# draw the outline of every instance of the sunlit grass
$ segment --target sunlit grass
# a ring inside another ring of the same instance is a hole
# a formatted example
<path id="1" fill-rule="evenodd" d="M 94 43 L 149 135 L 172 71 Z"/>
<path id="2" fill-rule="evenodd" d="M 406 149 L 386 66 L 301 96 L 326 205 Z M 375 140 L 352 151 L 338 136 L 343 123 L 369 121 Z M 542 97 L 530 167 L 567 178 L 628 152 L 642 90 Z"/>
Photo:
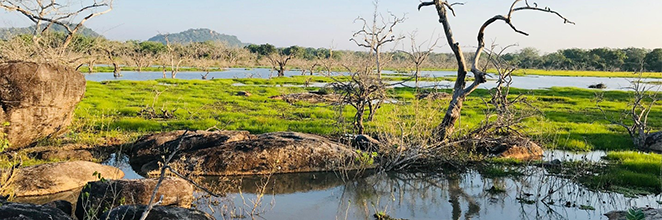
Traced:
<path id="1" fill-rule="evenodd" d="M 605 158 L 611 165 L 606 168 L 596 176 L 588 177 L 585 181 L 589 186 L 618 191 L 622 189 L 638 189 L 642 192 L 657 193 L 661 191 L 662 183 L 660 178 L 662 163 L 662 155 L 653 153 L 646 153 L 630 151 L 625 151 L 621 152 L 609 152 Z"/>
<path id="2" fill-rule="evenodd" d="M 320 88 L 289 87 L 282 84 L 296 84 L 306 81 L 308 76 L 268 79 L 237 79 L 191 80 L 165 79 L 145 81 L 126 81 L 88 82 L 86 96 L 76 108 L 72 136 L 83 137 L 81 141 L 89 142 L 95 135 L 105 137 L 119 135 L 134 137 L 147 133 L 183 129 L 206 129 L 212 127 L 231 130 L 246 130 L 256 133 L 280 131 L 296 131 L 328 135 L 340 132 L 352 132 L 351 122 L 355 110 L 345 106 L 342 117 L 338 116 L 338 106 L 327 103 L 312 104 L 305 102 L 288 103 L 268 97 L 286 94 L 313 91 Z M 524 120 L 521 125 L 521 131 L 549 148 L 585 151 L 600 149 L 605 150 L 632 149 L 632 142 L 623 128 L 610 124 L 596 105 L 595 90 L 555 87 L 547 90 L 534 90 L 512 89 L 512 98 L 522 94 L 530 104 L 537 108 L 539 112 L 537 116 Z M 378 111 L 374 121 L 365 123 L 370 134 L 394 126 L 394 122 L 411 122 L 396 124 L 400 126 L 420 125 L 422 120 L 429 130 L 440 122 L 449 100 L 421 101 L 414 105 L 415 88 L 394 88 L 388 95 L 399 102 L 392 104 L 386 104 Z M 461 120 L 457 126 L 458 135 L 473 128 L 485 119 L 484 112 L 486 108 L 484 100 L 489 98 L 488 90 L 476 90 L 465 102 Z M 605 91 L 600 105 L 610 118 L 620 119 L 622 111 L 627 110 L 630 93 L 621 91 Z M 162 110 L 173 111 L 174 118 L 165 119 L 157 118 L 152 119 L 141 116 L 141 112 L 152 107 L 158 115 Z M 649 123 L 652 128 L 662 127 L 662 110 L 656 105 L 651 114 Z M 236 95 L 241 91 L 253 94 L 249 97 Z M 427 115 L 425 119 L 415 119 L 422 111 Z M 324 81 L 328 79 L 313 77 L 308 81 Z M 341 126 L 337 123 L 340 117 L 346 122 Z M 241 81 L 247 86 L 231 86 Z M 451 93 L 450 89 L 438 91 Z M 400 128 L 391 130 L 399 132 Z"/>

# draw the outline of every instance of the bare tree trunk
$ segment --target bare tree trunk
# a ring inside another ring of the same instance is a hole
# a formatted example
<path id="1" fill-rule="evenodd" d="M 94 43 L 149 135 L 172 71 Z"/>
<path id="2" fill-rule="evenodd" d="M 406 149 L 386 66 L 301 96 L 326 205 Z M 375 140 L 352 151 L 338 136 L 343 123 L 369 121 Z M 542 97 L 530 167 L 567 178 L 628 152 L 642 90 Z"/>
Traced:
<path id="1" fill-rule="evenodd" d="M 88 71 L 89 73 L 93 73 L 95 70 L 94 65 L 95 67 L 95 60 L 91 60 L 90 62 L 89 60 L 88 66 L 89 70 Z"/>
<path id="2" fill-rule="evenodd" d="M 420 68 L 420 64 L 418 63 L 416 63 L 415 72 L 415 84 L 417 94 L 418 92 L 419 88 L 419 84 Z"/>
<path id="3" fill-rule="evenodd" d="M 113 75 L 116 79 L 117 78 L 121 77 L 121 68 L 117 63 L 113 62 L 113 68 L 114 66 Z"/>
<path id="4" fill-rule="evenodd" d="M 465 99 L 464 97 L 457 97 L 456 99 L 455 94 L 451 101 L 443 119 L 442 123 L 437 127 L 437 137 L 445 140 L 449 138 L 453 134 L 456 123 L 461 116 L 461 110 L 463 106 L 463 103 Z"/>
<path id="5" fill-rule="evenodd" d="M 360 104 L 358 110 L 356 114 L 355 121 L 355 127 L 357 130 L 357 134 L 361 135 L 364 134 L 365 127 L 363 122 L 364 118 L 365 104 Z"/>
<path id="6" fill-rule="evenodd" d="M 285 73 L 285 65 L 281 63 L 279 65 L 279 69 L 277 70 L 278 76 L 279 77 L 283 77 L 285 76 L 284 71 Z"/>
<path id="7" fill-rule="evenodd" d="M 518 2 L 519 4 L 523 0 L 514 0 L 507 15 L 497 15 L 487 20 L 481 27 L 478 33 L 478 47 L 475 53 L 471 70 L 475 77 L 474 83 L 466 87 L 466 76 L 468 72 L 466 60 L 458 42 L 455 41 L 448 18 L 448 12 L 450 11 L 454 17 L 455 13 L 453 5 L 462 5 L 462 3 L 451 3 L 441 0 L 432 0 L 434 1 L 422 2 L 419 5 L 419 11 L 422 7 L 429 6 L 435 6 L 439 18 L 439 22 L 443 26 L 446 39 L 454 54 L 457 62 L 458 68 L 456 81 L 453 90 L 453 96 L 442 122 L 437 128 L 437 137 L 441 140 L 447 140 L 453 133 L 455 124 L 461 116 L 460 112 L 465 98 L 475 90 L 479 84 L 486 82 L 486 73 L 477 68 L 481 54 L 485 48 L 484 37 L 486 28 L 496 21 L 501 20 L 508 24 L 515 32 L 528 36 L 528 34 L 517 29 L 511 22 L 512 14 L 517 11 L 529 10 L 545 12 L 554 14 L 564 20 L 564 23 L 575 24 L 555 11 L 548 8 L 538 8 L 536 4 L 529 6 L 528 1 L 524 1 L 525 6 L 517 7 Z"/>

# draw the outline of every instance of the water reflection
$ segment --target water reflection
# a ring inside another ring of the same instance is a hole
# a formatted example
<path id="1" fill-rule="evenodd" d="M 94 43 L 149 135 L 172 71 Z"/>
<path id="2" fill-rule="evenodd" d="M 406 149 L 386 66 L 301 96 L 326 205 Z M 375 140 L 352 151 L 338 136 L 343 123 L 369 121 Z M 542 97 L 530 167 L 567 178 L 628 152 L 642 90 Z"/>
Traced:
<path id="1" fill-rule="evenodd" d="M 264 198 L 260 206 L 263 211 L 258 214 L 261 219 L 375 219 L 371 216 L 379 211 L 396 218 L 421 219 L 603 219 L 602 214 L 614 210 L 622 210 L 631 207 L 661 207 L 656 201 L 661 200 L 659 196 L 647 196 L 636 198 L 628 198 L 620 194 L 591 191 L 569 179 L 557 177 L 538 167 L 519 168 L 523 175 L 512 177 L 486 178 L 481 172 L 474 170 L 429 174 L 406 174 L 398 173 L 376 174 L 350 181 L 344 181 L 332 173 L 278 175 L 270 177 L 271 184 L 264 188 Z M 232 190 L 223 200 L 214 202 L 204 199 L 197 201 L 197 207 L 204 211 L 213 212 L 217 219 L 228 219 L 228 210 L 233 210 L 235 216 L 247 216 L 254 200 L 264 185 L 264 178 L 251 177 L 241 180 L 242 194 Z"/>

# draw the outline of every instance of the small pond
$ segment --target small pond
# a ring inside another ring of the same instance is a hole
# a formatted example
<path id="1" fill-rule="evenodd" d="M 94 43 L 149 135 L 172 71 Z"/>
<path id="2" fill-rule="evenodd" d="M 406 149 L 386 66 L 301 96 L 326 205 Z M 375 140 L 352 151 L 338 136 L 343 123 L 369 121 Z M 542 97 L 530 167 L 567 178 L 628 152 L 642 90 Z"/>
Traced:
<path id="1" fill-rule="evenodd" d="M 608 90 L 628 90 L 629 82 L 635 79 L 629 78 L 586 77 L 546 76 L 514 76 L 512 87 L 526 89 L 541 89 L 553 87 L 569 87 L 586 88 L 590 85 L 601 83 L 605 84 Z M 267 78 L 276 76 L 276 73 L 268 69 L 259 68 L 253 69 L 231 68 L 224 71 L 214 72 L 210 72 L 206 79 L 257 78 Z M 90 81 L 123 80 L 150 80 L 163 78 L 163 72 L 139 72 L 125 71 L 122 78 L 114 78 L 112 73 L 101 73 L 85 74 L 86 79 Z M 419 85 L 423 87 L 452 88 L 453 82 L 446 81 L 439 81 L 437 82 L 420 82 Z M 201 72 L 179 72 L 176 77 L 179 79 L 201 79 L 205 73 Z M 446 71 L 428 71 L 422 72 L 422 76 L 441 77 L 454 76 L 456 72 Z M 480 88 L 493 88 L 497 82 L 488 78 L 488 82 L 480 85 Z M 285 76 L 294 76 L 301 75 L 301 71 L 286 71 Z M 403 84 L 409 86 L 414 86 L 416 82 L 407 82 Z M 659 79 L 648 79 L 645 81 L 659 81 Z M 347 75 L 347 73 L 334 73 L 337 75 Z M 318 83 L 312 86 L 320 86 L 325 85 Z M 170 77 L 170 73 L 168 71 L 165 76 Z"/>
<path id="2" fill-rule="evenodd" d="M 330 172 L 318 173 L 284 174 L 268 176 L 224 177 L 207 177 L 199 181 L 208 188 L 218 188 L 232 183 L 233 187 L 222 189 L 226 196 L 221 198 L 206 198 L 203 193 L 196 193 L 199 198 L 194 204 L 196 208 L 214 215 L 218 219 L 228 219 L 232 216 L 250 218 L 252 212 L 256 219 L 281 220 L 292 219 L 374 219 L 373 214 L 382 212 L 396 218 L 417 219 L 474 219 L 497 220 L 526 219 L 606 219 L 602 214 L 615 210 L 625 210 L 631 207 L 647 207 L 660 208 L 661 195 L 640 196 L 635 198 L 616 193 L 591 191 L 570 179 L 556 176 L 539 167 L 529 166 L 527 167 L 503 167 L 511 173 L 519 173 L 515 175 L 502 176 L 471 169 L 446 169 L 440 173 L 418 174 L 397 173 L 367 174 L 354 178 L 340 178 L 347 173 Z M 572 153 L 561 151 L 551 151 L 545 155 L 545 160 L 598 160 L 605 152 Z M 130 169 L 126 156 L 119 158 L 113 157 L 104 163 L 118 167 L 127 173 L 126 178 L 143 178 Z"/>

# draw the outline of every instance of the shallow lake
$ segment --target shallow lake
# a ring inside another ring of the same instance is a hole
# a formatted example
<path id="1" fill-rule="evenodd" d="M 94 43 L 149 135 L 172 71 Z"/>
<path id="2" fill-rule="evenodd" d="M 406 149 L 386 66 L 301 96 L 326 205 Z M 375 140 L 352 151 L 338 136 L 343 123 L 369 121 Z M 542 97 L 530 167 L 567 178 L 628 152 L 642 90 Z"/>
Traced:
<path id="1" fill-rule="evenodd" d="M 660 208 L 658 201 L 662 201 L 662 196 L 658 195 L 640 196 L 636 198 L 627 197 L 622 194 L 592 191 L 568 178 L 555 175 L 540 167 L 529 166 L 525 167 L 503 167 L 522 174 L 508 177 L 499 176 L 470 169 L 449 169 L 436 173 L 397 173 L 367 174 L 354 178 L 341 178 L 345 173 L 332 172 L 320 173 L 284 174 L 268 176 L 248 176 L 239 178 L 225 177 L 207 177 L 199 181 L 209 188 L 215 188 L 233 183 L 233 186 L 222 190 L 226 196 L 221 198 L 208 198 L 197 192 L 199 199 L 194 203 L 196 208 L 214 215 L 218 219 L 228 219 L 232 216 L 250 217 L 252 212 L 256 219 L 280 220 L 293 219 L 374 219 L 373 214 L 382 212 L 396 218 L 417 219 L 475 219 L 498 220 L 525 219 L 605 219 L 604 213 L 615 210 L 625 210 L 631 207 L 649 207 Z M 597 161 L 605 152 L 573 153 L 561 151 L 550 151 L 544 155 L 545 160 L 586 160 Z M 119 158 L 113 157 L 104 163 L 115 166 L 125 171 L 127 179 L 143 178 L 130 169 L 126 155 Z"/>
<path id="2" fill-rule="evenodd" d="M 549 76 L 514 76 L 512 87 L 526 89 L 541 89 L 553 87 L 569 87 L 586 88 L 590 85 L 601 83 L 605 84 L 608 90 L 627 90 L 633 78 L 582 77 Z M 224 71 L 214 72 L 210 72 L 206 79 L 257 78 L 264 78 L 275 77 L 277 74 L 269 69 L 258 68 L 254 69 L 231 68 Z M 112 73 L 99 73 L 85 74 L 86 79 L 90 81 L 123 80 L 150 80 L 163 78 L 163 72 L 137 72 L 127 71 L 122 73 L 124 77 L 114 78 Z M 420 86 L 424 87 L 451 88 L 454 82 L 442 81 L 435 82 L 420 82 Z M 446 71 L 424 71 L 421 76 L 438 77 L 454 76 L 456 72 Z M 181 72 L 177 74 L 176 78 L 181 79 L 202 79 L 203 72 Z M 488 78 L 488 82 L 481 85 L 479 88 L 493 88 L 497 82 Z M 286 71 L 285 76 L 294 76 L 301 75 L 301 71 Z M 409 86 L 414 86 L 415 82 L 407 82 L 403 84 Z M 659 81 L 659 79 L 647 79 L 644 81 Z M 335 73 L 335 75 L 347 75 L 347 73 Z M 317 83 L 312 86 L 319 86 L 324 84 Z M 168 71 L 165 76 L 170 77 L 170 73 Z"/>

